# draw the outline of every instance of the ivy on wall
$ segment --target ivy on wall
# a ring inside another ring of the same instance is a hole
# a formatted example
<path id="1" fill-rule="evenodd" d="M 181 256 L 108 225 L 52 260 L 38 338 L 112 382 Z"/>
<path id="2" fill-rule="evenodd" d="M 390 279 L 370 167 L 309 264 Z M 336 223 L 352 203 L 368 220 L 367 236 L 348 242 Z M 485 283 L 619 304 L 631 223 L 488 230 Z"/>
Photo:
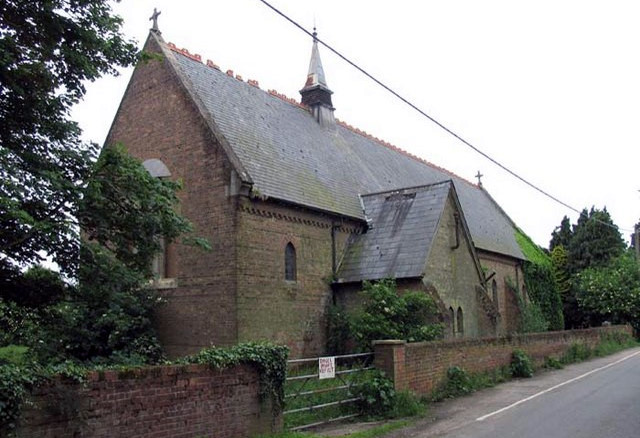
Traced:
<path id="1" fill-rule="evenodd" d="M 24 358 L 17 360 L 11 359 L 18 354 L 13 351 L 0 350 L 0 436 L 10 435 L 15 429 L 19 421 L 22 407 L 34 389 L 52 380 L 54 376 L 60 375 L 81 383 L 89 371 L 112 369 L 119 370 L 121 376 L 136 375 L 135 370 L 142 366 L 104 366 L 88 367 L 71 362 L 55 365 L 43 366 Z M 242 364 L 246 364 L 257 368 L 260 378 L 260 396 L 262 400 L 272 399 L 274 413 L 278 414 L 284 406 L 284 384 L 286 377 L 288 347 L 263 342 L 239 344 L 228 348 L 208 348 L 195 355 L 177 360 L 175 364 L 207 364 L 213 369 L 222 369 Z"/>
<path id="2" fill-rule="evenodd" d="M 562 330 L 564 327 L 564 320 L 562 310 L 562 303 L 554 276 L 552 264 L 550 256 L 541 248 L 532 241 L 528 236 L 518 229 L 515 235 L 517 241 L 523 253 L 527 259 L 523 265 L 524 280 L 528 295 L 531 301 L 539 307 L 542 315 L 548 324 L 548 330 Z"/>

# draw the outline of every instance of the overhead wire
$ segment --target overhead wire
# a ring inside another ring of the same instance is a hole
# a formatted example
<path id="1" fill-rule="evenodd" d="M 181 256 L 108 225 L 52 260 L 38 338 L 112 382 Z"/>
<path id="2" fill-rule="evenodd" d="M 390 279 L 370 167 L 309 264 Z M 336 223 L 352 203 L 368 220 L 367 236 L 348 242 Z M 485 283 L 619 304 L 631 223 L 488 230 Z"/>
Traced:
<path id="1" fill-rule="evenodd" d="M 258 0 L 262 3 L 316 41 L 377 84 L 427 119 L 468 147 L 501 169 L 531 188 L 557 203 L 576 213 L 580 214 L 583 212 L 577 209 L 529 181 L 495 159 L 430 115 L 371 74 L 318 37 L 277 8 L 265 0 Z M 620 228 L 613 224 L 593 218 L 598 222 L 616 229 L 624 231 L 631 231 Z"/>

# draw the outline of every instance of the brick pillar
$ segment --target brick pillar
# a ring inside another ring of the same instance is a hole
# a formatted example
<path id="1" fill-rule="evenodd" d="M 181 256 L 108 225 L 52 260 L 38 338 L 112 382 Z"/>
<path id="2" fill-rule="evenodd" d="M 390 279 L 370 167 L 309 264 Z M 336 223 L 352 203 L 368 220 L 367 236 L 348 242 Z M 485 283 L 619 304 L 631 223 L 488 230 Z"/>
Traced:
<path id="1" fill-rule="evenodd" d="M 406 341 L 402 340 L 378 340 L 373 342 L 374 354 L 374 364 L 377 369 L 385 373 L 387 377 L 391 379 L 394 383 L 395 390 L 404 390 L 408 389 L 407 380 L 405 374 L 405 349 Z"/>

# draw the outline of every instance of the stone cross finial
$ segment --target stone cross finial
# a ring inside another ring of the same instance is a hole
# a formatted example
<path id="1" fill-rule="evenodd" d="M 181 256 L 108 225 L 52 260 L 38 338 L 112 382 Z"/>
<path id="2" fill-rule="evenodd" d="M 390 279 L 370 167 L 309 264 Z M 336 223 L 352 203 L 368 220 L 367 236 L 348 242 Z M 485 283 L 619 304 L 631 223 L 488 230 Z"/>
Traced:
<path id="1" fill-rule="evenodd" d="M 478 180 L 478 186 L 481 187 L 482 187 L 482 183 L 481 179 L 484 175 L 480 173 L 480 171 L 478 171 L 478 172 L 475 176 Z"/>
<path id="2" fill-rule="evenodd" d="M 152 31 L 160 33 L 158 26 L 157 20 L 159 15 L 161 14 L 161 11 L 157 11 L 156 7 L 155 9 L 154 7 L 154 11 L 152 15 L 149 19 L 149 21 L 153 21 L 153 25 L 151 29 Z"/>

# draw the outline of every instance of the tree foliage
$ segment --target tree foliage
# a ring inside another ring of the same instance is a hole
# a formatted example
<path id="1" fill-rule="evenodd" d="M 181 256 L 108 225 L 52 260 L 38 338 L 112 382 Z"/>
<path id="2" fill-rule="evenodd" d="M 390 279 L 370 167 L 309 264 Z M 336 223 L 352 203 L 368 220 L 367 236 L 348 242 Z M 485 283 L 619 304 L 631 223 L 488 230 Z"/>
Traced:
<path id="1" fill-rule="evenodd" d="M 0 188 L 0 324 L 6 329 L 0 341 L 27 344 L 39 358 L 48 361 L 154 361 L 162 356 L 151 323 L 151 311 L 159 300 L 145 284 L 151 277 L 152 258 L 160 249 L 160 238 L 169 242 L 192 230 L 189 222 L 175 212 L 179 183 L 154 178 L 119 145 L 105 149 L 97 160 L 98 146 L 81 141 L 79 126 L 69 118 L 70 108 L 82 98 L 85 92 L 84 84 L 106 74 L 117 74 L 117 68 L 131 65 L 139 58 L 135 45 L 121 36 L 122 19 L 112 13 L 111 2 L 104 0 L 71 1 L 57 0 L 28 2 L 7 0 L 0 7 L 0 176 L 3 182 Z M 69 283 L 65 284 L 58 274 L 36 267 L 24 273 L 23 268 L 41 261 L 45 255 L 57 263 Z M 202 240 L 192 239 L 191 243 L 204 244 Z"/>
<path id="2" fill-rule="evenodd" d="M 17 265 L 38 263 L 46 253 L 66 272 L 76 268 L 79 246 L 78 229 L 74 219 L 82 188 L 96 154 L 96 146 L 81 142 L 79 126 L 69 118 L 69 110 L 85 93 L 84 83 L 106 74 L 117 74 L 117 67 L 133 65 L 137 57 L 136 47 L 120 35 L 121 19 L 112 14 L 110 3 L 105 0 L 91 0 L 80 2 L 58 0 L 44 1 L 26 1 L 5 0 L 0 8 L 0 180 L 0 275 L 7 278 L 15 274 Z"/>
<path id="3" fill-rule="evenodd" d="M 570 273 L 576 273 L 586 268 L 604 266 L 612 259 L 622 254 L 625 248 L 624 242 L 617 227 L 613 222 L 606 208 L 599 210 L 592 207 L 588 212 L 585 208 L 581 213 L 576 225 L 574 225 L 570 241 L 567 247 L 569 254 L 569 261 L 568 265 Z"/>
<path id="4" fill-rule="evenodd" d="M 577 279 L 579 287 L 578 301 L 582 307 L 606 320 L 615 323 L 628 323 L 633 325 L 636 329 L 640 329 L 640 265 L 635 257 L 630 253 L 626 253 L 613 260 L 608 266 L 587 268 L 578 274 Z"/>
<path id="5" fill-rule="evenodd" d="M 130 157 L 122 145 L 115 145 L 105 149 L 94 167 L 78 211 L 78 219 L 86 241 L 99 244 L 101 249 L 109 252 L 133 274 L 140 275 L 146 279 L 151 277 L 152 258 L 161 250 L 160 236 L 170 242 L 181 236 L 186 236 L 183 241 L 207 248 L 206 241 L 189 236 L 193 230 L 190 222 L 176 212 L 175 208 L 179 203 L 176 192 L 182 188 L 179 182 L 152 177 L 136 158 Z M 81 261 L 85 269 L 96 262 L 93 252 L 95 245 L 86 245 Z M 80 275 L 81 282 L 92 282 L 92 275 Z"/>
<path id="6" fill-rule="evenodd" d="M 105 149 L 94 166 L 77 214 L 85 239 L 80 244 L 80 260 L 76 284 L 61 286 L 59 278 L 55 281 L 55 274 L 39 274 L 41 288 L 32 290 L 31 295 L 43 288 L 49 290 L 41 296 L 56 298 L 40 301 L 32 314 L 10 305 L 0 306 L 0 323 L 13 324 L 20 314 L 32 321 L 16 334 L 17 338 L 9 341 L 22 343 L 30 346 L 40 359 L 50 362 L 58 362 L 70 359 L 83 362 L 125 362 L 134 363 L 159 361 L 162 355 L 151 321 L 152 311 L 160 302 L 152 289 L 145 286 L 152 277 L 151 267 L 153 258 L 160 249 L 158 237 L 171 241 L 182 235 L 189 235 L 193 228 L 186 219 L 176 213 L 178 183 L 152 177 L 137 160 L 128 155 L 122 145 Z M 186 238 L 187 243 L 197 243 L 206 248 L 206 242 L 193 238 Z M 17 300 L 4 296 L 8 301 L 25 302 L 24 296 Z M 3 307 L 5 317 L 1 319 Z"/>
<path id="7" fill-rule="evenodd" d="M 600 210 L 593 207 L 589 210 L 584 209 L 568 234 L 567 230 L 569 222 L 567 217 L 563 218 L 561 226 L 555 229 L 551 243 L 552 247 L 552 257 L 554 268 L 554 276 L 562 297 L 565 323 L 566 328 L 579 328 L 599 324 L 603 318 L 599 310 L 592 306 L 583 305 L 580 297 L 583 293 L 582 288 L 585 284 L 578 280 L 581 272 L 588 270 L 595 272 L 600 269 L 608 269 L 609 265 L 620 257 L 625 252 L 625 244 L 617 227 L 613 222 L 606 208 Z"/>
<path id="8" fill-rule="evenodd" d="M 568 248 L 570 242 L 572 237 L 572 230 L 570 220 L 567 216 L 564 216 L 562 220 L 560 225 L 553 230 L 552 234 L 552 238 L 549 245 L 549 250 L 551 251 L 558 246 L 562 246 Z"/>

